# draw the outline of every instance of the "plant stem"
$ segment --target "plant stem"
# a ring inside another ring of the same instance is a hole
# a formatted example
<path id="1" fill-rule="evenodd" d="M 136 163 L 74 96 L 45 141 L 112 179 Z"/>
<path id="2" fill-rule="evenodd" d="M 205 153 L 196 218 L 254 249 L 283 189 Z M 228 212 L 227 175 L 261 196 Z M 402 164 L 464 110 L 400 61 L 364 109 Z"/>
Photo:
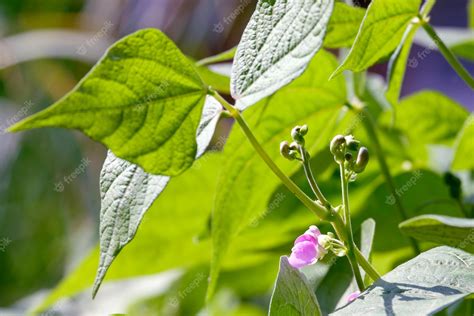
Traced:
<path id="1" fill-rule="evenodd" d="M 325 206 L 312 200 L 289 178 L 284 174 L 265 151 L 258 141 L 241 115 L 239 111 L 216 92 L 212 90 L 210 92 L 222 105 L 237 122 L 254 148 L 275 175 L 277 175 L 283 183 L 305 206 L 316 214 L 321 219 L 331 222 L 339 238 L 350 246 L 350 251 L 354 251 L 349 258 L 352 266 L 355 262 L 355 276 L 358 271 L 360 277 L 358 283 L 363 286 L 363 282 L 360 283 L 361 278 L 357 263 L 358 260 L 362 260 L 361 265 L 370 277 L 375 280 L 379 278 L 378 274 L 372 266 L 363 257 L 357 260 L 357 252 L 358 250 L 353 241 L 352 235 L 347 233 L 343 220 L 336 211 L 329 203 Z"/>
<path id="2" fill-rule="evenodd" d="M 375 123 L 369 111 L 365 108 L 355 110 L 362 112 L 365 118 L 363 121 L 364 125 L 369 137 L 372 141 L 379 164 L 381 170 L 384 176 L 392 196 L 394 198 L 395 204 L 399 212 L 399 216 L 402 222 L 408 219 L 407 213 L 397 193 L 394 181 L 384 155 L 376 130 Z M 409 238 L 410 243 L 415 253 L 415 254 L 419 254 L 420 250 L 417 243 L 413 238 Z M 352 110 L 356 108 L 350 105 L 349 105 Z"/>
<path id="3" fill-rule="evenodd" d="M 363 291 L 365 288 L 364 283 L 362 278 L 357 260 L 354 254 L 355 243 L 353 236 L 351 220 L 349 204 L 348 187 L 348 181 L 346 173 L 343 162 L 339 162 L 340 169 L 342 200 L 344 209 L 344 213 L 345 229 L 347 232 L 348 238 L 347 242 L 348 246 L 348 251 L 347 255 L 357 283 L 360 291 Z"/>
<path id="4" fill-rule="evenodd" d="M 300 152 L 302 159 L 302 163 L 305 174 L 310 186 L 317 198 L 321 203 L 321 204 L 326 206 L 330 205 L 330 204 L 322 193 L 318 186 L 311 169 L 309 153 L 302 147 L 304 146 L 299 146 L 300 148 Z"/>
<path id="5" fill-rule="evenodd" d="M 453 53 L 440 38 L 430 24 L 420 17 L 422 26 L 426 32 L 432 39 L 438 47 L 440 51 L 445 58 L 451 66 L 462 79 L 474 90 L 474 79 L 465 68 L 459 61 Z"/>
<path id="6" fill-rule="evenodd" d="M 221 96 L 217 92 L 211 91 L 212 94 L 223 106 L 237 122 L 253 147 L 267 165 L 273 172 L 294 195 L 308 208 L 312 211 L 320 218 L 324 220 L 332 221 L 334 220 L 333 215 L 327 208 L 313 201 L 278 167 L 260 144 L 241 115 L 238 109 L 237 109 L 229 103 Z"/>

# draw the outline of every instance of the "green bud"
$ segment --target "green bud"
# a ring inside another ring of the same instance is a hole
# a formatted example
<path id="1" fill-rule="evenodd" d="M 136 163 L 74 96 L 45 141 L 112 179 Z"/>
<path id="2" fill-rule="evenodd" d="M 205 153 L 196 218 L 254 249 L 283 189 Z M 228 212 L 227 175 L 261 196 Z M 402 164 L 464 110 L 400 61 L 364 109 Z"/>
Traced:
<path id="1" fill-rule="evenodd" d="M 357 152 L 359 148 L 360 144 L 360 142 L 354 139 L 355 138 L 351 135 L 350 135 L 346 137 L 347 149 L 350 151 Z"/>
<path id="2" fill-rule="evenodd" d="M 358 153 L 356 162 L 355 163 L 353 169 L 354 172 L 359 173 L 363 172 L 365 169 L 369 161 L 369 153 L 367 148 L 365 147 L 361 147 Z"/>
<path id="3" fill-rule="evenodd" d="M 336 135 L 332 140 L 330 144 L 330 150 L 332 154 L 333 154 L 336 161 L 341 162 L 344 158 L 344 149 L 346 142 L 346 141 L 345 137 L 341 135 Z"/>
<path id="4" fill-rule="evenodd" d="M 288 142 L 286 141 L 284 141 L 280 143 L 280 152 L 283 157 L 290 160 L 294 160 L 293 159 L 290 153 L 290 146 Z"/>
<path id="5" fill-rule="evenodd" d="M 306 124 L 304 125 L 300 128 L 300 133 L 303 137 L 304 136 L 308 133 L 308 127 Z"/>
<path id="6" fill-rule="evenodd" d="M 294 141 L 300 145 L 304 145 L 305 143 L 304 136 L 306 133 L 302 133 L 301 131 L 302 127 L 301 126 L 297 126 L 293 128 L 291 132 L 291 135 Z M 307 133 L 307 127 L 307 125 L 305 129 Z"/>

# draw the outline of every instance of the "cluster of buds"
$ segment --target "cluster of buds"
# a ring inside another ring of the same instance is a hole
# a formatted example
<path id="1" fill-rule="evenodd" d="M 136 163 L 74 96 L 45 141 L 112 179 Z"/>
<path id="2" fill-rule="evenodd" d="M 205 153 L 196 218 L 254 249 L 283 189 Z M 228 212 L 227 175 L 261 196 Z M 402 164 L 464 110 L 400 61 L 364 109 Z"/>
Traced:
<path id="1" fill-rule="evenodd" d="M 302 235 L 301 235 L 295 240 L 289 260 L 290 265 L 296 268 L 302 268 L 302 267 L 314 264 L 325 256 L 329 251 L 333 252 L 336 256 L 341 257 L 346 254 L 347 250 L 343 243 L 334 237 L 334 235 L 330 232 L 325 235 L 320 233 L 320 231 L 317 227 L 313 225 Z"/>
<path id="2" fill-rule="evenodd" d="M 330 150 L 334 157 L 335 161 L 344 166 L 348 172 L 356 174 L 360 173 L 364 171 L 368 163 L 369 159 L 369 155 L 368 151 L 366 147 L 360 146 L 360 142 L 354 139 L 352 135 L 347 136 L 337 135 L 332 139 L 330 146 Z"/>
<path id="3" fill-rule="evenodd" d="M 302 160 L 305 158 L 301 156 L 301 148 L 304 148 L 305 142 L 304 136 L 308 133 L 308 128 L 307 124 L 302 126 L 297 126 L 291 130 L 291 134 L 293 141 L 290 145 L 287 141 L 283 141 L 280 145 L 280 152 L 282 156 L 289 160 Z"/>

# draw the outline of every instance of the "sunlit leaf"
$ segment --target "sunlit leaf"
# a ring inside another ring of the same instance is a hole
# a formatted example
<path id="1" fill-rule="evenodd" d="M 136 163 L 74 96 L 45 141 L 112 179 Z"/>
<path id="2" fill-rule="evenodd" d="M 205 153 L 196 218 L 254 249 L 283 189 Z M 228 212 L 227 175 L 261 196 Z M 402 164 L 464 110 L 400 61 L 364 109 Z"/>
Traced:
<path id="1" fill-rule="evenodd" d="M 93 296 L 95 296 L 108 269 L 117 255 L 134 237 L 145 213 L 154 201 L 162 193 L 171 177 L 166 176 L 152 175 L 147 173 L 138 166 L 127 161 L 116 157 L 113 153 L 109 151 L 101 173 L 101 198 L 100 237 L 100 247 L 101 253 L 98 272 L 94 283 Z M 208 95 L 196 136 L 198 146 L 196 159 L 204 153 L 212 137 L 222 109 L 221 105 L 212 97 Z"/>
<path id="2" fill-rule="evenodd" d="M 351 70 L 355 72 L 359 72 L 364 70 L 376 63 L 381 58 L 391 53 L 398 45 L 403 36 L 406 28 L 412 19 L 417 16 L 418 10 L 422 0 L 411 0 L 407 1 L 391 0 L 373 0 L 367 10 L 362 24 L 352 47 L 348 55 L 344 61 L 333 74 L 333 77 L 345 70 Z"/>
<path id="3" fill-rule="evenodd" d="M 194 161 L 197 147 L 195 137 L 207 91 L 194 66 L 180 51 L 171 40 L 158 30 L 152 29 L 145 29 L 130 35 L 115 43 L 93 69 L 69 94 L 47 109 L 30 117 L 10 129 L 16 131 L 42 127 L 61 127 L 79 129 L 92 138 L 105 144 L 116 156 L 137 164 L 149 173 L 172 176 L 179 174 L 189 167 Z"/>
<path id="4" fill-rule="evenodd" d="M 469 252 L 474 253 L 474 219 L 459 218 L 436 215 L 422 215 L 408 220 L 401 223 L 399 227 L 403 233 L 422 241 L 427 241 L 459 248 Z"/>
<path id="5" fill-rule="evenodd" d="M 334 8 L 333 12 L 328 25 L 326 37 L 324 41 L 324 46 L 330 48 L 350 47 L 353 43 L 365 14 L 365 10 L 361 8 L 348 5 L 342 2 L 336 2 Z"/>
<path id="6" fill-rule="evenodd" d="M 431 315 L 460 300 L 474 292 L 474 256 L 461 250 L 444 246 L 430 250 L 403 264 L 384 276 L 372 285 L 353 302 L 332 315 L 365 315 L 370 314 L 379 315 Z"/>
<path id="7" fill-rule="evenodd" d="M 334 0 L 259 0 L 256 9 L 245 30 L 239 43 L 234 61 L 231 79 L 231 89 L 232 95 L 237 102 L 237 108 L 243 110 L 260 100 L 270 95 L 302 74 L 316 52 L 321 48 L 327 25 L 333 9 Z"/>
<path id="8" fill-rule="evenodd" d="M 474 161 L 473 157 L 474 149 L 474 114 L 471 114 L 466 120 L 462 129 L 458 135 L 456 140 L 455 147 L 455 153 L 454 160 L 452 165 L 453 169 L 458 170 L 474 170 Z"/>

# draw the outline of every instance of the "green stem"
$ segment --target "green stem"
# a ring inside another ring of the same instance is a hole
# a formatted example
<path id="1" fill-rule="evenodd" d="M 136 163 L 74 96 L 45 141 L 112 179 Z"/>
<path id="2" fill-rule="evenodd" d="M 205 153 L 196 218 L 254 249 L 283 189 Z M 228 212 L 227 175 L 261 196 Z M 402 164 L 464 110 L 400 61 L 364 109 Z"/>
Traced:
<path id="1" fill-rule="evenodd" d="M 317 198 L 321 203 L 321 204 L 325 206 L 329 206 L 330 204 L 325 197 L 318 186 L 311 169 L 309 153 L 302 147 L 304 146 L 299 146 L 300 148 L 300 152 L 302 159 L 302 163 L 305 174 L 310 186 Z"/>
<path id="2" fill-rule="evenodd" d="M 364 125 L 369 137 L 372 141 L 373 146 L 379 163 L 380 168 L 394 200 L 399 213 L 400 220 L 403 221 L 407 220 L 409 218 L 407 213 L 397 193 L 394 181 L 384 155 L 376 130 L 375 123 L 370 113 L 365 107 L 361 109 L 356 109 L 357 110 L 363 112 L 365 119 L 361 121 L 363 121 Z M 420 250 L 417 243 L 413 238 L 409 238 L 410 243 L 415 253 L 415 254 L 419 254 Z M 349 105 L 353 109 L 355 109 L 354 106 Z"/>
<path id="3" fill-rule="evenodd" d="M 348 251 L 347 255 L 356 280 L 358 286 L 360 291 L 363 291 L 365 288 L 364 283 L 362 278 L 357 260 L 354 254 L 355 243 L 353 236 L 351 220 L 349 204 L 348 185 L 348 181 L 346 173 L 343 162 L 339 162 L 340 170 L 341 182 L 342 200 L 344 209 L 344 213 L 345 229 L 347 232 L 348 239 L 347 241 L 348 247 Z"/>
<path id="4" fill-rule="evenodd" d="M 237 109 L 229 103 L 221 96 L 217 92 L 211 91 L 212 94 L 223 106 L 237 122 L 253 147 L 267 165 L 273 172 L 294 195 L 308 208 L 312 211 L 320 218 L 324 220 L 333 221 L 333 214 L 325 207 L 313 201 L 288 177 L 284 174 L 282 170 L 278 167 L 260 144 L 241 115 L 238 109 Z"/>
<path id="5" fill-rule="evenodd" d="M 459 61 L 453 53 L 440 38 L 432 27 L 429 23 L 422 19 L 421 25 L 429 36 L 430 36 L 437 46 L 442 54 L 451 66 L 462 79 L 474 90 L 474 79 L 465 68 Z"/>
<path id="6" fill-rule="evenodd" d="M 348 243 L 347 240 L 352 240 L 350 248 L 354 250 L 354 255 L 353 259 L 348 258 L 351 261 L 357 260 L 357 248 L 353 242 L 352 236 L 348 235 L 343 221 L 334 208 L 328 204 L 326 207 L 312 200 L 289 178 L 284 174 L 268 155 L 255 137 L 247 124 L 236 108 L 230 104 L 216 92 L 212 90 L 210 92 L 222 105 L 237 122 L 240 126 L 244 133 L 251 143 L 254 148 L 264 161 L 268 165 L 275 175 L 277 175 L 283 183 L 305 206 L 316 214 L 319 218 L 331 222 L 336 232 L 336 233 L 343 242 Z M 374 268 L 367 262 L 362 262 L 361 265 L 371 278 L 375 280 L 379 277 Z M 365 261 L 365 257 L 361 259 Z"/>

